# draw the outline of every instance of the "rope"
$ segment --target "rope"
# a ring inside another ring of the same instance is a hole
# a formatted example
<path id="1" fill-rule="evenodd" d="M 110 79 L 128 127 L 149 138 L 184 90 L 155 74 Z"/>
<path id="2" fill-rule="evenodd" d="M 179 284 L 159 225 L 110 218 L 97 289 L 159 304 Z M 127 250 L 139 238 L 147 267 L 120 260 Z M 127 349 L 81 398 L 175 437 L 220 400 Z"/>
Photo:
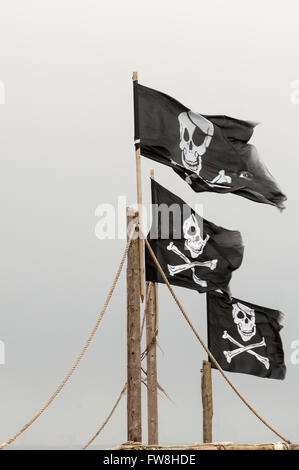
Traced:
<path id="1" fill-rule="evenodd" d="M 132 239 L 136 227 L 136 223 L 132 228 L 132 229 L 130 234 L 116 274 L 111 287 L 108 294 L 104 305 L 90 334 L 81 351 L 79 355 L 71 368 L 54 393 L 50 397 L 48 400 L 32 418 L 21 429 L 5 442 L 0 445 L 0 450 L 4 449 L 4 448 L 10 444 L 16 439 L 34 423 L 49 406 L 54 400 L 68 381 L 79 364 L 81 360 L 85 354 L 101 322 L 108 305 L 113 293 L 117 283 L 125 261 Z"/>
<path id="2" fill-rule="evenodd" d="M 141 337 L 143 332 L 146 315 L 149 307 L 149 303 L 151 291 L 151 290 L 156 288 L 155 287 L 152 282 L 147 282 L 147 289 L 146 300 L 142 324 L 141 333 Z M 152 338 L 149 344 L 147 344 L 145 349 L 141 354 L 141 360 L 142 362 L 147 355 L 150 349 L 157 341 L 156 339 L 158 334 L 158 329 L 156 329 Z"/>
<path id="3" fill-rule="evenodd" d="M 86 450 L 89 445 L 95 440 L 107 424 L 111 418 L 120 401 L 122 397 L 125 393 L 127 389 L 127 382 L 126 382 L 122 390 L 113 407 L 109 414 L 104 422 L 98 430 L 93 436 L 82 448 L 82 450 Z"/>
<path id="4" fill-rule="evenodd" d="M 86 450 L 89 445 L 97 438 L 107 424 L 111 418 L 119 403 L 127 388 L 127 381 L 121 392 L 112 409 L 104 422 L 98 430 L 88 442 L 82 448 L 82 450 Z M 142 323 L 140 334 L 140 339 L 142 338 L 144 329 L 145 321 L 145 315 L 147 307 L 148 309 L 148 304 L 150 296 L 151 288 L 151 284 L 149 284 L 147 289 L 146 298 Z"/>
<path id="5" fill-rule="evenodd" d="M 140 338 L 142 338 L 145 324 L 146 315 L 146 311 L 148 307 L 149 300 L 152 286 L 151 283 L 147 283 L 146 301 L 145 304 L 143 317 L 142 322 L 141 330 L 140 334 Z"/>
<path id="6" fill-rule="evenodd" d="M 151 340 L 147 345 L 144 351 L 142 352 L 141 357 L 141 361 L 143 361 L 148 354 L 149 350 L 151 349 L 151 347 L 157 343 L 157 339 L 156 339 L 158 334 L 158 330 L 155 330 L 154 335 Z"/>
<path id="7" fill-rule="evenodd" d="M 260 421 L 282 440 L 289 444 L 292 444 L 287 438 L 282 435 L 273 427 L 256 411 L 239 391 L 233 384 L 228 377 L 201 337 L 192 323 L 181 304 L 171 286 L 148 240 L 144 237 L 145 242 L 150 253 L 160 273 L 172 296 L 179 308 L 185 319 L 191 328 L 193 332 L 199 341 L 211 360 L 215 365 L 228 384 L 243 402 L 255 415 Z"/>
<path id="8" fill-rule="evenodd" d="M 166 391 L 159 383 L 158 381 L 157 384 L 157 388 L 165 395 L 168 400 L 174 404 L 174 402 Z M 145 380 L 147 380 L 147 371 L 144 370 L 142 366 L 141 369 L 144 374 L 145 374 L 146 378 Z"/>

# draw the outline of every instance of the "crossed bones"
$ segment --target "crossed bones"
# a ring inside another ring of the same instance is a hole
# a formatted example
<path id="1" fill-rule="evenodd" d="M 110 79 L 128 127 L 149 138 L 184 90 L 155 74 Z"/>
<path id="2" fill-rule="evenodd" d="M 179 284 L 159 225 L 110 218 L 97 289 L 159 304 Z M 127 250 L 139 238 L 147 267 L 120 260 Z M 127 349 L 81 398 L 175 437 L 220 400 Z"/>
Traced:
<path id="1" fill-rule="evenodd" d="M 264 346 L 266 346 L 265 339 L 263 338 L 261 342 L 244 346 L 228 334 L 225 330 L 222 337 L 223 339 L 227 339 L 233 344 L 234 344 L 239 347 L 237 348 L 232 351 L 223 351 L 224 354 L 228 363 L 230 363 L 233 357 L 234 357 L 244 352 L 248 352 L 250 354 L 255 356 L 257 360 L 264 364 L 265 368 L 269 369 L 270 366 L 269 359 L 256 353 L 253 349 Z"/>
<path id="2" fill-rule="evenodd" d="M 206 267 L 212 270 L 216 269 L 217 262 L 218 260 L 216 259 L 203 262 L 195 261 L 190 261 L 187 256 L 186 256 L 175 246 L 173 242 L 170 242 L 167 248 L 170 251 L 172 251 L 183 259 L 187 264 L 175 265 L 177 266 L 171 265 L 167 265 L 170 275 L 173 276 L 176 274 L 186 270 L 191 269 L 192 271 L 193 280 L 202 287 L 207 287 L 207 283 L 205 280 L 201 280 L 195 273 L 195 267 L 197 266 Z"/>

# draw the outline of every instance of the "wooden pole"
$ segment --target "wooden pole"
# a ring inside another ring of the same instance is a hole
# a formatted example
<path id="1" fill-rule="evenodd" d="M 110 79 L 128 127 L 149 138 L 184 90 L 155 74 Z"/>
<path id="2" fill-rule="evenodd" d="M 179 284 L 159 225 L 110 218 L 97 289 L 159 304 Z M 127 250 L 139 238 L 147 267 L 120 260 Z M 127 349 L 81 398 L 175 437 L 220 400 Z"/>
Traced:
<path id="1" fill-rule="evenodd" d="M 139 239 L 139 258 L 140 280 L 140 295 L 142 303 L 144 299 L 145 285 L 144 276 L 145 278 L 144 269 L 144 245 L 142 237 L 142 196 L 141 173 L 140 146 L 140 138 L 139 133 L 138 110 L 138 106 L 136 93 L 134 87 L 134 97 L 135 131 L 135 140 L 139 141 L 139 142 L 135 142 L 136 148 L 135 155 L 136 153 L 136 169 L 137 191 L 137 198 L 139 217 L 139 224 L 141 229 Z M 138 73 L 133 71 L 133 83 L 138 83 Z"/>
<path id="2" fill-rule="evenodd" d="M 209 361 L 204 360 L 202 365 L 201 374 L 202 372 L 201 383 L 202 396 L 203 416 L 203 443 L 212 443 L 212 425 L 213 409 L 212 388 L 211 365 Z"/>
<path id="3" fill-rule="evenodd" d="M 147 293 L 150 290 L 149 302 L 146 311 L 146 343 L 148 348 L 147 355 L 147 397 L 148 419 L 148 444 L 158 444 L 158 393 L 157 370 L 157 343 L 156 339 L 158 331 L 158 287 L 156 283 L 148 282 L 146 284 Z M 154 170 L 150 170 L 150 175 L 151 179 L 154 179 Z"/>
<path id="4" fill-rule="evenodd" d="M 140 310 L 140 288 L 139 265 L 139 238 L 131 242 L 127 257 L 127 382 L 128 386 L 127 393 L 127 441 L 142 442 L 141 400 L 141 365 Z M 138 214 L 133 208 L 127 208 L 127 222 L 128 232 L 130 234 L 132 221 L 137 218 Z"/>
<path id="5" fill-rule="evenodd" d="M 146 342 L 148 350 L 147 351 L 147 398 L 148 420 L 148 444 L 158 444 L 158 404 L 157 381 L 157 366 L 156 343 L 157 328 L 156 305 L 156 290 L 154 282 L 146 282 L 146 291 L 150 290 L 148 305 L 146 309 Z"/>

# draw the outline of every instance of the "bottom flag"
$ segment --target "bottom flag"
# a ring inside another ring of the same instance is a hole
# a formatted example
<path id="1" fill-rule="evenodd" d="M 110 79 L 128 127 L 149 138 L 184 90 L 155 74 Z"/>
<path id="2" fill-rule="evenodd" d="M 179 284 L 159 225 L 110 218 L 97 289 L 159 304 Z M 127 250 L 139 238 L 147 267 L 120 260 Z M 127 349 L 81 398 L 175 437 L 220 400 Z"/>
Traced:
<path id="1" fill-rule="evenodd" d="M 282 327 L 281 323 L 283 316 L 279 311 L 256 305 L 233 297 L 231 304 L 224 295 L 215 291 L 207 292 L 208 341 L 208 347 L 222 368 L 227 371 L 242 373 L 276 379 L 285 379 L 286 369 L 283 348 L 279 332 Z"/>

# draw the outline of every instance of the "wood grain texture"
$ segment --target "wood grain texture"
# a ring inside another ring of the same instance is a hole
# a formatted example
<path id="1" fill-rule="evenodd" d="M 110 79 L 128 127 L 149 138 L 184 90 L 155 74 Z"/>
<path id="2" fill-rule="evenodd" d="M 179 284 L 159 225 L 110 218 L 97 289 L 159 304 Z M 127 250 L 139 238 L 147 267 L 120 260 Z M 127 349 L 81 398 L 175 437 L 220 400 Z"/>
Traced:
<path id="1" fill-rule="evenodd" d="M 147 291 L 150 290 L 149 301 L 146 310 L 146 343 L 148 348 L 147 357 L 147 398 L 148 420 L 148 444 L 158 444 L 158 410 L 157 377 L 157 370 L 156 333 L 157 322 L 156 311 L 156 290 L 154 282 L 147 282 L 146 287 Z"/>
<path id="2" fill-rule="evenodd" d="M 132 241 L 127 257 L 127 382 L 128 386 L 127 397 L 127 434 L 128 440 L 139 443 L 142 439 L 141 400 L 141 356 L 140 333 L 140 287 L 139 264 L 139 237 Z M 137 217 L 138 213 L 131 209 L 127 209 L 127 226 L 129 226 L 132 222 Z"/>
<path id="3" fill-rule="evenodd" d="M 202 375 L 201 380 L 202 398 L 203 416 L 203 442 L 206 443 L 212 442 L 212 427 L 213 407 L 212 388 L 211 365 L 209 361 L 203 361 L 202 369 L 201 371 Z"/>

